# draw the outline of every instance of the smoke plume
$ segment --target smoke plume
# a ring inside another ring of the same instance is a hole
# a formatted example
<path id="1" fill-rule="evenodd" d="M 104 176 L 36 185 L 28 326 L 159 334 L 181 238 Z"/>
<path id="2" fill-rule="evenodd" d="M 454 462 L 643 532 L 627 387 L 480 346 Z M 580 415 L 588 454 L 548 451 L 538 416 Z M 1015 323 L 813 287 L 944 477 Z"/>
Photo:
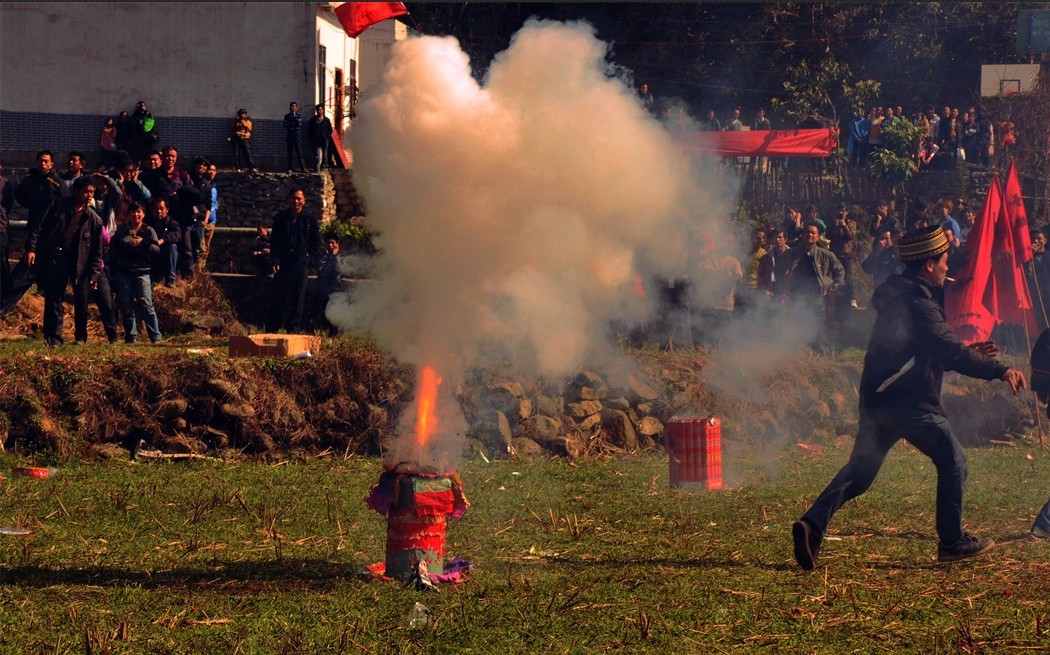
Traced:
<path id="1" fill-rule="evenodd" d="M 399 43 L 381 81 L 359 105 L 352 138 L 356 184 L 367 202 L 369 226 L 379 233 L 370 282 L 356 285 L 351 297 L 329 304 L 328 317 L 341 328 L 367 332 L 402 361 L 436 367 L 453 389 L 466 367 L 500 358 L 524 373 L 561 377 L 582 365 L 601 367 L 623 361 L 608 338 L 610 321 L 634 325 L 647 321 L 658 298 L 653 278 L 691 276 L 694 302 L 724 294 L 725 283 L 700 272 L 699 253 L 734 254 L 727 217 L 736 191 L 705 180 L 708 172 L 676 146 L 671 132 L 644 111 L 633 90 L 618 79 L 607 49 L 589 25 L 530 20 L 515 36 L 509 48 L 494 59 L 482 84 L 472 78 L 469 60 L 454 38 L 421 37 Z"/>

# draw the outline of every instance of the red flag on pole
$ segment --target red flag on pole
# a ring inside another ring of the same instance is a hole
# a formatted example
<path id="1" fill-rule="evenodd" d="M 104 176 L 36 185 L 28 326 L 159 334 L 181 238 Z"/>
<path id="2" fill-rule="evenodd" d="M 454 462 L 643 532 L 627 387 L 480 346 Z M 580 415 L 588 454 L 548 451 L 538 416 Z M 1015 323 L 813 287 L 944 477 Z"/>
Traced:
<path id="1" fill-rule="evenodd" d="M 369 27 L 384 20 L 401 15 L 405 15 L 409 13 L 402 2 L 344 2 L 335 7 L 335 12 L 341 24 L 348 36 L 357 37 Z"/>
<path id="2" fill-rule="evenodd" d="M 1032 252 L 1028 219 L 1023 200 L 1019 177 L 1015 163 L 1011 161 L 1004 188 L 1004 205 L 1013 236 L 1014 251 L 1019 256 L 1018 263 L 1024 264 L 1032 260 L 1033 256 Z"/>
<path id="3" fill-rule="evenodd" d="M 1002 214 L 999 229 L 997 229 L 993 269 L 999 294 L 998 316 L 1001 323 L 1022 324 L 1027 321 L 1032 329 L 1036 328 L 1031 311 L 1033 307 L 1023 267 L 1033 258 L 1027 217 L 1015 164 L 1011 162 L 1004 189 Z"/>
<path id="4" fill-rule="evenodd" d="M 957 272 L 950 272 L 957 280 L 947 290 L 945 301 L 946 315 L 949 324 L 958 337 L 966 344 L 987 340 L 995 324 L 999 321 L 997 313 L 998 303 L 996 284 L 992 274 L 992 267 L 996 230 L 1003 208 L 1002 188 L 997 174 L 995 175 L 981 211 L 975 222 L 963 247 L 968 262 Z"/>

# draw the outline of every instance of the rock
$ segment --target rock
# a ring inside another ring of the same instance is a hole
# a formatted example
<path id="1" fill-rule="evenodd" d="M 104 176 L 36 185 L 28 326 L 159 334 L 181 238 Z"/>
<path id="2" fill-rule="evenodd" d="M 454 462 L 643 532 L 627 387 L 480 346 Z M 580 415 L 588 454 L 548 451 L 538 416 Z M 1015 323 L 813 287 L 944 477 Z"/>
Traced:
<path id="1" fill-rule="evenodd" d="M 606 408 L 615 410 L 626 411 L 630 409 L 630 403 L 625 397 L 618 397 L 617 398 L 607 399 L 603 403 Z"/>
<path id="2" fill-rule="evenodd" d="M 533 417 L 526 422 L 530 435 L 538 440 L 548 440 L 556 438 L 560 434 L 562 427 L 562 423 L 559 419 L 541 414 Z"/>
<path id="3" fill-rule="evenodd" d="M 186 411 L 188 407 L 188 402 L 184 399 L 180 398 L 164 400 L 160 405 L 158 410 L 161 416 L 166 420 L 172 420 L 182 416 Z"/>
<path id="4" fill-rule="evenodd" d="M 568 404 L 567 409 L 570 415 L 575 418 L 583 418 L 597 414 L 602 410 L 602 403 L 596 400 L 585 400 Z"/>
<path id="5" fill-rule="evenodd" d="M 566 391 L 566 397 L 577 400 L 590 401 L 600 400 L 604 398 L 608 395 L 608 388 L 601 377 L 595 373 L 590 371 L 582 371 L 575 376 Z"/>
<path id="6" fill-rule="evenodd" d="M 252 444 L 252 450 L 256 452 L 268 452 L 275 449 L 275 443 L 271 435 L 264 432 L 260 432 L 255 435 Z"/>
<path id="7" fill-rule="evenodd" d="M 603 422 L 603 426 L 607 431 L 609 435 L 609 440 L 615 445 L 625 449 L 630 452 L 637 450 L 639 445 L 637 434 L 629 418 L 625 412 L 621 410 L 614 410 L 606 413 L 605 419 Z"/>
<path id="8" fill-rule="evenodd" d="M 602 420 L 600 414 L 592 414 L 578 423 L 577 426 L 580 430 L 586 432 L 592 430 L 600 424 Z"/>
<path id="9" fill-rule="evenodd" d="M 664 429 L 664 425 L 657 419 L 651 416 L 647 416 L 638 421 L 638 431 L 643 435 L 648 436 L 652 436 L 663 433 Z"/>
<path id="10" fill-rule="evenodd" d="M 496 384 L 489 388 L 492 391 L 501 391 L 505 392 L 514 398 L 520 398 L 524 397 L 524 391 L 521 384 L 514 382 L 505 382 Z"/>
<path id="11" fill-rule="evenodd" d="M 367 404 L 365 409 L 366 413 L 366 421 L 369 426 L 377 427 L 385 426 L 389 420 L 389 416 L 387 410 L 379 406 L 371 404 Z"/>
<path id="12" fill-rule="evenodd" d="M 179 434 L 171 437 L 166 437 L 162 439 L 161 450 L 168 453 L 183 454 L 193 453 L 198 454 L 203 453 L 207 451 L 207 445 L 195 438 L 184 434 Z"/>
<path id="13" fill-rule="evenodd" d="M 225 328 L 225 322 L 219 317 L 204 315 L 196 315 L 189 318 L 187 322 L 191 328 L 205 332 L 209 334 L 220 334 Z"/>
<path id="14" fill-rule="evenodd" d="M 657 399 L 659 395 L 658 391 L 641 379 L 634 375 L 628 376 L 628 383 L 629 399 L 639 401 L 649 401 Z"/>
<path id="15" fill-rule="evenodd" d="M 130 454 L 125 448 L 113 443 L 102 443 L 98 444 L 92 444 L 91 449 L 95 455 L 101 458 L 106 459 L 129 460 Z"/>
<path id="16" fill-rule="evenodd" d="M 204 437 L 214 450 L 220 450 L 228 447 L 230 443 L 230 438 L 228 434 L 209 426 L 205 428 Z"/>
<path id="17" fill-rule="evenodd" d="M 255 415 L 255 411 L 253 407 L 246 403 L 222 403 L 219 407 L 220 412 L 228 417 L 238 419 L 246 419 Z"/>
<path id="18" fill-rule="evenodd" d="M 535 403 L 536 412 L 549 417 L 556 417 L 562 414 L 564 407 L 564 400 L 561 398 L 554 398 L 544 395 L 537 395 Z"/>
<path id="19" fill-rule="evenodd" d="M 580 442 L 573 438 L 565 436 L 560 436 L 553 439 L 540 441 L 540 445 L 549 452 L 556 455 L 574 457 L 578 456 L 582 449 Z"/>
<path id="20" fill-rule="evenodd" d="M 513 436 L 508 419 L 504 413 L 494 410 L 483 411 L 477 425 L 473 431 L 475 436 L 485 447 L 490 457 L 497 458 L 506 457 L 511 451 Z"/>
<path id="21" fill-rule="evenodd" d="M 237 386 L 231 382 L 218 378 L 213 378 L 206 381 L 205 386 L 213 395 L 220 399 L 229 398 L 239 398 L 239 391 Z"/>
<path id="22" fill-rule="evenodd" d="M 654 414 L 655 403 L 650 401 L 643 401 L 645 402 L 640 402 L 635 405 L 636 411 L 641 415 L 650 415 Z"/>
<path id="23" fill-rule="evenodd" d="M 512 445 L 514 449 L 519 456 L 526 456 L 528 457 L 540 455 L 544 452 L 543 448 L 537 442 L 530 438 L 526 437 L 518 437 L 513 440 Z"/>
<path id="24" fill-rule="evenodd" d="M 516 422 L 523 417 L 521 410 L 523 390 L 519 383 L 501 383 L 486 390 L 483 399 L 483 403 L 486 408 L 502 412 L 507 415 L 510 422 Z"/>
<path id="25" fill-rule="evenodd" d="M 527 398 L 522 398 L 519 400 L 518 411 L 519 418 L 523 420 L 529 418 L 533 413 L 533 406 L 532 401 Z"/>

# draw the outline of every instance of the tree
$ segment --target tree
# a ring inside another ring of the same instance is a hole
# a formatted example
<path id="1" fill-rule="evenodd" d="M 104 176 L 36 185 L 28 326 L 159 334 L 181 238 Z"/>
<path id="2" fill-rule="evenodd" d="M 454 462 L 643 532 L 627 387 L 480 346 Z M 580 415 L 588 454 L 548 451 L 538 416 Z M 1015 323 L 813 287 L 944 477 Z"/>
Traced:
<path id="1" fill-rule="evenodd" d="M 917 170 L 916 158 L 924 133 L 923 127 L 913 125 L 905 119 L 894 119 L 882 124 L 880 135 L 880 147 L 870 154 L 867 168 L 878 179 L 891 187 L 895 199 L 904 196 L 904 186 L 907 181 Z"/>

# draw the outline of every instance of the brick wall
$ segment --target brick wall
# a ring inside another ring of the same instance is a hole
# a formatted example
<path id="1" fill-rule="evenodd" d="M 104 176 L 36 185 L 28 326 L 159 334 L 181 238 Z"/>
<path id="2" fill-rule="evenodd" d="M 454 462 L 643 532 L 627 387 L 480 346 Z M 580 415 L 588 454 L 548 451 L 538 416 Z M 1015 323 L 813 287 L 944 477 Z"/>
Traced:
<path id="1" fill-rule="evenodd" d="M 87 154 L 92 165 L 99 160 L 101 128 L 108 116 L 0 111 L 0 156 L 11 165 L 30 165 L 36 151 L 47 148 L 55 151 L 58 162 L 64 163 L 61 157 L 70 150 L 81 150 Z M 233 165 L 233 151 L 226 139 L 232 133 L 233 115 L 228 119 L 156 116 L 156 129 L 159 136 L 158 146 L 174 145 L 182 157 L 204 156 L 222 165 Z M 253 119 L 253 134 L 250 144 L 258 165 L 265 170 L 285 170 L 285 133 L 281 120 Z M 303 148 L 307 161 L 311 159 Z"/>

